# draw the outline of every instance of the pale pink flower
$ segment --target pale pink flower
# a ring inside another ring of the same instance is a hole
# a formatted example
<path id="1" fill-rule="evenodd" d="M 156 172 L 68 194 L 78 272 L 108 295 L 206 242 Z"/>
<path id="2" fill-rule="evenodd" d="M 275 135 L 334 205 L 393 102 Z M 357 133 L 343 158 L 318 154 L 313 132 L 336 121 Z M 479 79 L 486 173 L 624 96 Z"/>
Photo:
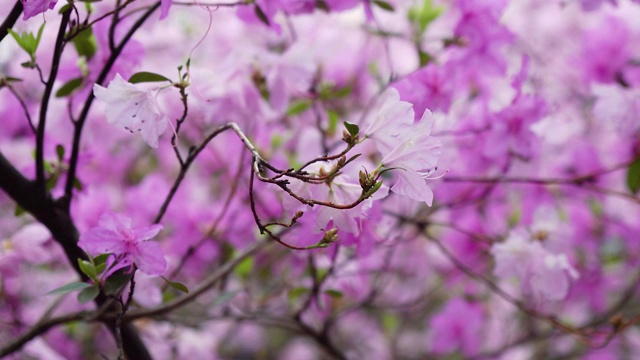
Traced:
<path id="1" fill-rule="evenodd" d="M 385 168 L 394 168 L 399 179 L 391 189 L 394 192 L 418 201 L 425 201 L 430 207 L 433 200 L 433 193 L 431 189 L 426 183 L 425 179 L 435 171 L 438 158 L 441 152 L 441 143 L 430 136 L 433 120 L 432 112 L 427 109 L 418 123 L 414 124 L 414 112 L 412 104 L 400 100 L 399 92 L 393 88 L 389 88 L 383 95 L 383 102 L 376 112 L 375 117 L 365 132 L 365 136 L 375 141 L 378 151 L 383 155 L 382 164 Z"/>
<path id="2" fill-rule="evenodd" d="M 533 241 L 524 231 L 513 231 L 505 242 L 492 245 L 491 249 L 496 265 L 493 273 L 500 278 L 505 279 L 518 278 L 524 294 L 532 296 L 538 300 L 550 300 L 555 301 L 564 299 L 569 291 L 570 281 L 577 279 L 579 275 L 575 268 L 570 265 L 565 254 L 555 254 L 544 248 L 540 241 Z"/>
<path id="3" fill-rule="evenodd" d="M 432 174 L 436 168 L 438 158 L 441 152 L 441 145 L 440 141 L 430 136 L 430 133 L 433 122 L 432 114 L 429 110 L 425 110 L 420 122 L 403 135 L 396 147 L 383 158 L 382 163 L 383 167 L 398 169 L 396 172 L 399 178 L 397 182 L 391 189 L 392 191 L 410 198 L 417 201 L 425 201 L 430 207 L 433 200 L 433 193 L 430 187 L 426 183 L 426 178 Z"/>
<path id="4" fill-rule="evenodd" d="M 412 125 L 414 121 L 414 112 L 411 103 L 400 100 L 399 92 L 394 88 L 390 88 L 383 93 L 381 97 L 383 98 L 382 103 L 375 113 L 375 117 L 365 132 L 366 137 L 374 140 L 376 144 L 378 151 L 384 154 L 391 152 L 398 143 L 402 137 Z"/>
<path id="5" fill-rule="evenodd" d="M 147 144 L 156 149 L 158 145 L 158 139 L 165 130 L 168 124 L 168 120 L 164 113 L 160 111 L 155 97 L 150 90 L 142 90 L 137 86 L 126 81 L 117 73 L 115 79 L 110 82 L 107 89 L 97 84 L 94 85 L 94 93 L 97 99 L 106 105 L 105 115 L 109 124 L 122 128 L 132 133 L 140 133 Z"/>
<path id="6" fill-rule="evenodd" d="M 120 269 L 135 265 L 141 272 L 151 275 L 159 275 L 166 269 L 166 261 L 159 244 L 150 240 L 158 234 L 163 226 L 157 224 L 141 228 L 132 228 L 132 219 L 109 211 L 102 215 L 98 226 L 81 235 L 78 245 L 94 256 L 107 253 L 114 255 L 110 262 L 116 264 L 109 270 L 108 274 Z"/>

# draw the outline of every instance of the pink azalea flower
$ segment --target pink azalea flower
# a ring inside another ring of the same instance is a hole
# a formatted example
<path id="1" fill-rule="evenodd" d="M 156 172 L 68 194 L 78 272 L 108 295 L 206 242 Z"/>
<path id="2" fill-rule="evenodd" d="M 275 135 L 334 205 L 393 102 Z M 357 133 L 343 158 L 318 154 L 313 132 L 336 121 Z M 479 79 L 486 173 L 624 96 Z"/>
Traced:
<path id="1" fill-rule="evenodd" d="M 23 20 L 26 20 L 38 14 L 43 13 L 49 9 L 53 9 L 58 1 L 56 0 L 21 0 L 23 5 Z"/>
<path id="2" fill-rule="evenodd" d="M 365 132 L 367 137 L 375 141 L 378 151 L 384 154 L 391 152 L 403 135 L 410 128 L 414 121 L 414 113 L 411 103 L 404 101 L 400 101 L 400 93 L 394 88 L 390 88 L 380 97 L 384 99 L 376 112 L 375 117 Z"/>
<path id="3" fill-rule="evenodd" d="M 475 354 L 480 348 L 482 343 L 481 340 L 483 321 L 484 316 L 481 308 L 478 304 L 470 303 L 460 298 L 454 298 L 448 302 L 444 308 L 430 320 L 430 328 L 433 330 L 431 338 L 433 351 L 438 354 L 444 354 L 456 351 L 461 351 L 464 355 L 469 356 Z"/>
<path id="4" fill-rule="evenodd" d="M 416 201 L 425 201 L 430 207 L 433 200 L 433 192 L 424 180 L 435 171 L 438 158 L 440 154 L 441 143 L 430 136 L 433 120 L 432 112 L 427 109 L 418 123 L 414 124 L 414 112 L 413 107 L 409 102 L 400 101 L 399 91 L 391 87 L 384 95 L 384 101 L 378 110 L 374 119 L 365 132 L 366 137 L 374 140 L 378 149 L 383 155 L 382 165 L 387 168 L 395 168 L 400 180 L 390 189 L 400 195 L 407 196 Z"/>
<path id="5" fill-rule="evenodd" d="M 579 275 L 575 268 L 570 265 L 565 254 L 555 254 L 544 248 L 539 241 L 532 241 L 525 232 L 515 231 L 503 243 L 493 244 L 491 250 L 496 262 L 496 266 L 494 272 L 497 277 L 505 279 L 516 277 L 519 281 L 524 294 L 533 296 L 537 300 L 548 300 L 555 301 L 564 299 L 568 293 L 571 280 L 577 279 Z"/>
<path id="6" fill-rule="evenodd" d="M 104 103 L 106 107 L 105 113 L 109 124 L 122 128 L 132 133 L 139 132 L 147 144 L 154 148 L 158 148 L 158 139 L 165 130 L 168 124 L 168 120 L 165 114 L 160 111 L 155 97 L 150 90 L 141 90 L 135 85 L 125 81 L 118 73 L 115 78 L 110 82 L 107 89 L 97 84 L 94 85 L 94 93 L 97 99 Z"/>
<path id="7" fill-rule="evenodd" d="M 158 243 L 149 241 L 159 233 L 163 226 L 157 224 L 142 228 L 132 228 L 132 219 L 109 211 L 102 215 L 98 226 L 81 235 L 78 245 L 94 256 L 99 254 L 110 253 L 115 256 L 110 261 L 116 264 L 108 271 L 107 276 L 117 270 L 135 265 L 144 273 L 151 275 L 160 275 L 165 269 L 167 264 L 162 251 Z"/>
<path id="8" fill-rule="evenodd" d="M 382 163 L 384 167 L 400 169 L 396 172 L 399 177 L 398 181 L 391 189 L 392 191 L 410 198 L 417 201 L 425 201 L 430 207 L 433 200 L 433 193 L 430 187 L 426 183 L 426 178 L 431 175 L 436 168 L 438 158 L 441 152 L 441 144 L 439 140 L 430 137 L 430 133 L 433 121 L 431 112 L 426 110 L 420 122 L 408 132 L 396 147 L 383 158 Z"/>

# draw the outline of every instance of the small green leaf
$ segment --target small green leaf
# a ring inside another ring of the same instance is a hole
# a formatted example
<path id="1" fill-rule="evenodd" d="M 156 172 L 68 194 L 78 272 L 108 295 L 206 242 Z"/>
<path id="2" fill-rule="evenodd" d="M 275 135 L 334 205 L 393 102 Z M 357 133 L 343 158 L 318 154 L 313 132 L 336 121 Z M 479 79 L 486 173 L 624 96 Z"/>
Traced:
<path id="1" fill-rule="evenodd" d="M 325 0 L 316 0 L 315 6 L 316 8 L 325 12 L 329 12 L 330 11 L 330 7 L 329 6 L 326 2 Z"/>
<path id="2" fill-rule="evenodd" d="M 8 76 L 0 78 L 0 80 L 2 80 L 8 82 L 22 82 L 23 80 L 24 79 Z"/>
<path id="3" fill-rule="evenodd" d="M 94 264 L 98 265 L 105 264 L 106 264 L 108 258 L 111 254 L 106 253 L 108 254 L 103 254 L 99 255 L 93 259 Z"/>
<path id="4" fill-rule="evenodd" d="M 344 165 L 345 166 L 356 159 L 362 155 L 362 154 L 359 153 L 359 154 L 354 155 L 347 160 Z"/>
<path id="5" fill-rule="evenodd" d="M 270 26 L 270 24 L 269 20 L 267 16 L 264 12 L 261 7 L 256 4 L 254 7 L 255 13 L 259 20 L 263 22 L 266 26 Z"/>
<path id="6" fill-rule="evenodd" d="M 381 188 L 382 184 L 382 181 L 377 181 L 373 187 L 366 192 L 363 196 L 363 199 L 366 199 L 370 197 Z"/>
<path id="7" fill-rule="evenodd" d="M 96 279 L 97 275 L 97 271 L 95 265 L 90 262 L 85 260 L 79 259 L 78 260 L 78 264 L 81 271 L 90 278 L 92 279 Z"/>
<path id="8" fill-rule="evenodd" d="M 311 106 L 311 102 L 308 100 L 299 100 L 301 101 L 296 101 L 291 104 L 286 112 L 287 117 L 288 116 L 294 116 L 302 113 L 306 111 Z"/>
<path id="9" fill-rule="evenodd" d="M 391 313 L 384 313 L 382 317 L 382 326 L 383 328 L 387 334 L 392 334 L 396 332 L 399 327 L 400 323 L 398 317 L 395 315 Z"/>
<path id="10" fill-rule="evenodd" d="M 319 282 L 323 282 L 328 275 L 329 273 L 328 269 L 322 268 L 316 270 L 316 280 Z"/>
<path id="11" fill-rule="evenodd" d="M 74 188 L 80 191 L 83 190 L 83 185 L 77 177 L 75 179 L 74 177 L 73 186 Z"/>
<path id="12" fill-rule="evenodd" d="M 187 287 L 183 284 L 178 282 L 171 281 L 161 276 L 162 279 L 170 286 L 175 289 L 184 293 L 189 293 L 189 291 Z"/>
<path id="13" fill-rule="evenodd" d="M 95 36 L 92 31 L 92 27 L 90 27 L 83 30 L 77 34 L 73 39 L 73 43 L 78 55 L 86 57 L 87 60 L 91 59 L 97 51 L 97 42 Z"/>
<path id="14" fill-rule="evenodd" d="M 420 66 L 423 67 L 432 62 L 434 58 L 433 57 L 432 55 L 424 51 L 420 50 L 419 52 L 419 56 Z"/>
<path id="15" fill-rule="evenodd" d="M 44 29 L 45 23 L 43 22 L 38 31 L 36 38 L 35 37 L 34 54 L 37 49 L 39 45 L 42 35 Z"/>
<path id="16" fill-rule="evenodd" d="M 70 8 L 70 5 L 68 3 L 61 7 L 60 11 L 59 9 L 59 14 L 62 14 Z"/>
<path id="17" fill-rule="evenodd" d="M 130 77 L 129 81 L 130 83 L 153 82 L 161 82 L 166 81 L 171 82 L 171 80 L 162 75 L 150 72 L 138 72 Z"/>
<path id="18" fill-rule="evenodd" d="M 408 19 L 417 25 L 421 34 L 425 31 L 429 24 L 440 16 L 444 10 L 444 6 L 435 6 L 432 4 L 432 0 L 424 0 L 423 6 L 421 8 L 417 7 L 411 7 L 408 12 Z"/>
<path id="19" fill-rule="evenodd" d="M 80 303 L 87 303 L 93 300 L 98 296 L 100 292 L 98 287 L 96 286 L 91 286 L 83 290 L 78 294 L 77 299 Z"/>
<path id="20" fill-rule="evenodd" d="M 16 205 L 15 211 L 14 212 L 14 216 L 18 217 L 26 213 L 26 210 L 22 207 L 20 205 Z"/>
<path id="21" fill-rule="evenodd" d="M 35 68 L 36 64 L 32 61 L 28 61 L 20 64 L 22 67 L 31 69 Z"/>
<path id="22" fill-rule="evenodd" d="M 82 282 L 73 282 L 68 284 L 50 291 L 45 295 L 64 294 L 85 289 L 91 287 L 93 287 L 93 285 Z"/>
<path id="23" fill-rule="evenodd" d="M 345 127 L 351 136 L 355 137 L 359 132 L 359 126 L 355 124 L 345 121 L 344 124 Z"/>
<path id="24" fill-rule="evenodd" d="M 254 264 L 254 260 L 253 257 L 247 257 L 238 264 L 235 269 L 236 274 L 242 277 L 246 277 L 247 276 L 252 272 Z"/>
<path id="25" fill-rule="evenodd" d="M 65 150 L 63 145 L 59 144 L 56 147 L 56 152 L 58 159 L 58 160 L 62 161 L 64 158 Z"/>
<path id="26" fill-rule="evenodd" d="M 331 289 L 327 290 L 325 290 L 324 293 L 335 299 L 339 299 L 343 297 L 343 293 L 337 290 Z"/>
<path id="27" fill-rule="evenodd" d="M 373 0 L 373 3 L 382 9 L 390 12 L 394 12 L 395 10 L 395 9 L 392 5 L 387 2 L 380 0 Z"/>
<path id="28" fill-rule="evenodd" d="M 103 263 L 95 266 L 95 270 L 97 274 L 101 274 L 105 269 L 106 267 L 106 263 Z"/>
<path id="29" fill-rule="evenodd" d="M 47 190 L 52 190 L 56 186 L 58 181 L 60 177 L 60 174 L 58 173 L 54 173 L 51 177 L 46 180 L 45 186 Z"/>
<path id="30" fill-rule="evenodd" d="M 83 78 L 76 78 L 71 80 L 66 83 L 56 92 L 55 96 L 58 97 L 63 97 L 67 96 L 71 94 L 82 85 L 83 81 Z"/>
<path id="31" fill-rule="evenodd" d="M 337 129 L 339 116 L 338 113 L 332 110 L 328 110 L 327 113 L 329 124 L 327 129 L 327 133 L 330 135 L 336 134 L 335 133 Z"/>
<path id="32" fill-rule="evenodd" d="M 21 48 L 31 56 L 32 56 L 35 51 L 34 47 L 35 45 L 35 37 L 30 33 L 24 32 L 20 34 L 17 33 L 11 29 L 6 29 L 11 35 L 19 46 Z"/>
<path id="33" fill-rule="evenodd" d="M 298 287 L 289 291 L 288 296 L 289 301 L 293 301 L 300 297 L 302 295 L 310 291 L 308 288 L 302 287 Z"/>
<path id="34" fill-rule="evenodd" d="M 628 167 L 626 180 L 628 189 L 634 194 L 637 194 L 640 189 L 640 158 L 637 159 Z"/>
<path id="35" fill-rule="evenodd" d="M 117 293 L 130 281 L 133 274 L 126 274 L 124 269 L 117 271 L 108 277 L 109 278 L 105 281 L 104 288 L 105 295 L 113 295 Z"/>

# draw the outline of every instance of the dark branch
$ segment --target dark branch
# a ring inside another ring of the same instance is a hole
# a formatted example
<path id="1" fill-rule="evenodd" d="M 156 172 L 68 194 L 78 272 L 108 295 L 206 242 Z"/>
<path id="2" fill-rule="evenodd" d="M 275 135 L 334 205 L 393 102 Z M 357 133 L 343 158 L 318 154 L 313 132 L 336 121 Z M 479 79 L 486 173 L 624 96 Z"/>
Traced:
<path id="1" fill-rule="evenodd" d="M 22 1 L 18 0 L 11 11 L 8 16 L 0 26 L 0 40 L 1 42 L 8 33 L 8 29 L 12 28 L 15 23 L 19 17 L 23 10 Z"/>

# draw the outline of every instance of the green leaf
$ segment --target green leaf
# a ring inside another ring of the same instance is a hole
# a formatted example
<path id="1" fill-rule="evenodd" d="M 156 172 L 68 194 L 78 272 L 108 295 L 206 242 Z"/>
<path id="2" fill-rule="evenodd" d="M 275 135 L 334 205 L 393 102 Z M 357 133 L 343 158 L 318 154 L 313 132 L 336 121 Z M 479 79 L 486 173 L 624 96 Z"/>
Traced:
<path id="1" fill-rule="evenodd" d="M 640 158 L 637 159 L 628 167 L 626 180 L 628 189 L 634 194 L 637 194 L 640 189 Z"/>
<path id="2" fill-rule="evenodd" d="M 296 101 L 291 104 L 286 112 L 287 117 L 288 116 L 294 116 L 302 113 L 306 111 L 311 106 L 311 102 L 308 100 L 299 100 L 301 101 Z"/>
<path id="3" fill-rule="evenodd" d="M 298 287 L 289 291 L 288 296 L 289 301 L 293 301 L 300 297 L 302 295 L 310 291 L 308 288 L 302 287 Z"/>
<path id="4" fill-rule="evenodd" d="M 97 274 L 101 274 L 105 269 L 106 267 L 106 263 L 103 263 L 95 266 L 95 270 Z"/>
<path id="5" fill-rule="evenodd" d="M 71 94 L 82 85 L 83 81 L 83 78 L 76 78 L 71 80 L 66 83 L 56 92 L 55 96 L 58 97 L 63 97 L 67 96 Z"/>
<path id="6" fill-rule="evenodd" d="M 328 110 L 327 112 L 329 123 L 327 130 L 328 135 L 334 135 L 337 129 L 339 116 L 338 113 L 332 110 Z"/>
<path id="7" fill-rule="evenodd" d="M 373 3 L 382 9 L 390 12 L 394 12 L 395 10 L 395 9 L 392 5 L 387 2 L 380 0 L 373 0 Z"/>
<path id="8" fill-rule="evenodd" d="M 343 293 L 337 290 L 331 289 L 327 290 L 326 290 L 323 292 L 333 298 L 337 299 L 341 299 L 343 297 Z"/>
<path id="9" fill-rule="evenodd" d="M 351 136 L 355 137 L 359 132 L 359 126 L 355 124 L 345 121 L 344 124 L 345 127 Z"/>
<path id="10" fill-rule="evenodd" d="M 183 284 L 178 282 L 171 281 L 162 276 L 160 277 L 170 286 L 175 289 L 184 293 L 189 293 L 189 291 L 187 287 Z"/>
<path id="11" fill-rule="evenodd" d="M 98 296 L 100 292 L 98 287 L 96 286 L 91 286 L 83 290 L 78 294 L 77 299 L 80 303 L 87 303 L 93 300 Z"/>
<path id="12" fill-rule="evenodd" d="M 46 180 L 45 186 L 47 190 L 52 190 L 56 186 L 58 181 L 60 177 L 60 173 L 56 173 Z"/>
<path id="13" fill-rule="evenodd" d="M 64 294 L 85 289 L 91 287 L 93 287 L 93 285 L 87 283 L 81 282 L 73 282 L 68 284 L 61 287 L 59 287 L 46 293 L 46 295 L 63 294 Z"/>
<path id="14" fill-rule="evenodd" d="M 78 264 L 80 268 L 81 271 L 90 278 L 95 280 L 97 277 L 97 271 L 95 265 L 90 262 L 86 260 L 78 259 Z"/>
<path id="15" fill-rule="evenodd" d="M 24 32 L 20 34 L 17 33 L 11 29 L 8 29 L 8 31 L 12 36 L 20 47 L 31 56 L 32 60 L 35 54 L 36 44 L 36 39 L 32 33 L 28 32 Z"/>
<path id="16" fill-rule="evenodd" d="M 133 274 L 126 274 L 124 269 L 117 271 L 108 277 L 109 278 L 105 281 L 104 288 L 105 295 L 114 295 L 120 291 L 131 279 Z"/>
<path id="17" fill-rule="evenodd" d="M 17 217 L 18 217 L 26 213 L 26 210 L 22 207 L 20 205 L 16 205 L 15 211 L 14 212 L 14 216 Z"/>
<path id="18" fill-rule="evenodd" d="M 68 3 L 66 4 L 59 10 L 59 14 L 62 14 L 70 8 L 70 6 Z"/>
<path id="19" fill-rule="evenodd" d="M 325 0 L 316 0 L 315 6 L 316 8 L 325 12 L 329 12 L 330 11 L 330 7 L 329 6 L 326 2 Z"/>
<path id="20" fill-rule="evenodd" d="M 73 183 L 73 187 L 80 191 L 83 190 L 83 185 L 77 177 L 75 177 Z"/>
<path id="21" fill-rule="evenodd" d="M 391 313 L 384 313 L 381 320 L 382 320 L 382 326 L 384 330 L 387 334 L 392 334 L 396 332 L 399 327 L 400 323 L 398 317 L 395 315 Z"/>
<path id="22" fill-rule="evenodd" d="M 45 23 L 43 22 L 39 29 L 35 40 L 34 53 L 34 55 L 38 47 L 41 39 L 42 38 L 42 34 L 44 29 Z"/>
<path id="23" fill-rule="evenodd" d="M 106 253 L 108 254 L 103 254 L 99 255 L 93 259 L 94 264 L 98 265 L 105 264 L 108 258 L 111 254 L 110 254 Z"/>
<path id="24" fill-rule="evenodd" d="M 73 43 L 78 55 L 86 57 L 87 60 L 91 59 L 97 51 L 97 42 L 95 36 L 92 31 L 92 27 L 90 27 L 83 30 L 76 35 L 73 39 Z"/>
<path id="25" fill-rule="evenodd" d="M 0 83 L 3 82 L 22 82 L 23 80 L 24 79 L 8 76 L 0 76 Z"/>
<path id="26" fill-rule="evenodd" d="M 409 20 L 416 24 L 419 28 L 420 34 L 424 33 L 429 24 L 440 16 L 444 10 L 444 6 L 435 6 L 432 4 L 432 0 L 424 0 L 422 8 L 414 7 L 409 8 L 408 16 Z"/>
<path id="27" fill-rule="evenodd" d="M 432 62 L 434 58 L 433 57 L 432 55 L 424 51 L 420 50 L 419 52 L 419 56 L 420 66 L 423 67 Z"/>
<path id="28" fill-rule="evenodd" d="M 235 269 L 236 274 L 242 277 L 246 277 L 247 276 L 252 272 L 254 265 L 254 261 L 253 257 L 247 257 L 238 264 Z"/>
<path id="29" fill-rule="evenodd" d="M 59 144 L 56 147 L 56 152 L 58 159 L 58 160 L 62 161 L 64 158 L 65 150 L 63 145 Z"/>
<path id="30" fill-rule="evenodd" d="M 370 197 L 381 188 L 382 185 L 382 181 L 377 181 L 373 187 L 366 192 L 363 196 L 363 199 L 366 199 Z"/>
<path id="31" fill-rule="evenodd" d="M 270 26 L 270 22 L 269 22 L 268 18 L 264 12 L 261 7 L 256 4 L 254 7 L 255 14 L 256 14 L 260 21 L 262 21 L 266 26 Z"/>
<path id="32" fill-rule="evenodd" d="M 167 78 L 162 75 L 150 72 L 138 72 L 130 77 L 129 81 L 130 83 L 153 82 L 161 82 L 166 81 L 171 82 L 171 80 Z"/>

